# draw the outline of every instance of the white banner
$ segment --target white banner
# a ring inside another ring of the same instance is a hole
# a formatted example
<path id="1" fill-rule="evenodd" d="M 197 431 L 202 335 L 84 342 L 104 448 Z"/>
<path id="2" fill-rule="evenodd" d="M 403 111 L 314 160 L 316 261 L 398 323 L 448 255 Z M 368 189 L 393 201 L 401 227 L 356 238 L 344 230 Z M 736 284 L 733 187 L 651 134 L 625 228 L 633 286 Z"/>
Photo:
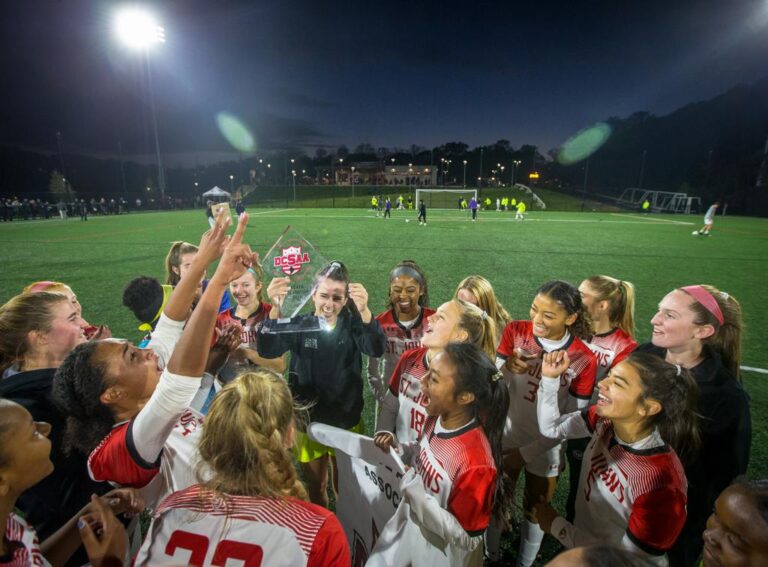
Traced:
<path id="1" fill-rule="evenodd" d="M 383 527 L 392 516 L 400 503 L 399 485 L 403 472 L 403 464 L 393 451 L 388 454 L 380 450 L 370 438 L 327 425 L 313 423 L 308 428 L 308 435 L 318 442 L 335 448 L 339 479 L 339 493 L 336 505 L 336 514 L 344 529 L 350 543 L 353 567 L 364 566 Z"/>

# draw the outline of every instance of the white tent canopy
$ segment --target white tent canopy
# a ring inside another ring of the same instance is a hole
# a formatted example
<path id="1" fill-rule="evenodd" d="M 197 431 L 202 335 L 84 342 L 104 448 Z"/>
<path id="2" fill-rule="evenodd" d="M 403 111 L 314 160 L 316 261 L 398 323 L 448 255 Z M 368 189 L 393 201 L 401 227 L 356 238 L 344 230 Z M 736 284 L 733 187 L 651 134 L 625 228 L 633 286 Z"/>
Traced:
<path id="1" fill-rule="evenodd" d="M 217 186 L 216 186 L 202 194 L 203 197 L 208 198 L 214 197 L 219 198 L 231 198 L 230 193 L 223 190 Z"/>

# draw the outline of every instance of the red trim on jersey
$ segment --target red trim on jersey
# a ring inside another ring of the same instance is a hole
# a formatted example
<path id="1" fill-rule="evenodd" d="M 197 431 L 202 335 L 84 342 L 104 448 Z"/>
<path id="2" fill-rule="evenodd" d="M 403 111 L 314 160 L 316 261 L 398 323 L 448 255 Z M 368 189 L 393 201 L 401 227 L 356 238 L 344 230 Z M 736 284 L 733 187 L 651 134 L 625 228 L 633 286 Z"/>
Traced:
<path id="1" fill-rule="evenodd" d="M 130 429 L 131 422 L 125 422 L 114 427 L 111 431 L 89 455 L 87 465 L 90 476 L 95 481 L 105 481 L 114 482 L 124 486 L 139 488 L 146 486 L 159 472 L 159 462 L 151 464 L 144 461 L 139 456 L 133 444 Z"/>
<path id="2" fill-rule="evenodd" d="M 239 323 L 244 327 L 241 337 L 241 344 L 251 344 L 256 342 L 258 334 L 258 324 L 267 318 L 272 306 L 265 302 L 261 302 L 257 310 L 252 313 L 245 319 L 240 318 L 235 315 L 237 306 L 218 314 L 217 319 L 215 324 L 215 328 L 220 330 L 226 325 L 231 322 L 235 322 Z M 211 347 L 215 344 L 217 337 L 214 331 L 211 343 Z M 246 325 L 253 328 L 249 331 L 245 330 Z"/>
<path id="3" fill-rule="evenodd" d="M 399 395 L 401 378 L 404 373 L 409 371 L 414 368 L 427 369 L 428 367 L 426 360 L 428 350 L 427 346 L 405 351 L 399 360 L 390 378 L 389 387 L 390 392 L 396 397 Z M 418 371 L 413 374 L 422 373 Z"/>
<path id="4" fill-rule="evenodd" d="M 405 338 L 412 338 L 413 332 L 417 330 L 423 331 L 423 325 L 427 318 L 436 312 L 434 309 L 422 306 L 419 314 L 413 324 L 409 328 L 404 326 L 396 316 L 394 308 L 389 309 L 376 316 L 376 320 L 379 322 L 382 329 L 387 337 L 394 336 Z M 396 327 L 400 332 L 396 334 L 392 335 L 389 331 L 392 327 Z M 422 335 L 419 332 L 419 337 Z"/>

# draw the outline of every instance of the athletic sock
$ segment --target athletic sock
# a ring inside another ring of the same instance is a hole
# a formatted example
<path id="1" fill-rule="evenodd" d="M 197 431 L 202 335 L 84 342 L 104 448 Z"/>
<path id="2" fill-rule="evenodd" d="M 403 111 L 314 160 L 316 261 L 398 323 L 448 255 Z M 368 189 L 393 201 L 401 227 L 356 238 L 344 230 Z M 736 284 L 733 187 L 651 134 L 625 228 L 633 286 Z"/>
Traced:
<path id="1" fill-rule="evenodd" d="M 520 546 L 518 552 L 517 567 L 530 567 L 534 562 L 539 551 L 544 535 L 544 531 L 540 528 L 539 524 L 535 524 L 526 519 L 521 524 Z"/>
<path id="2" fill-rule="evenodd" d="M 492 520 L 486 530 L 484 535 L 485 549 L 485 556 L 491 561 L 500 561 L 500 543 L 502 532 L 500 528 L 496 526 Z"/>

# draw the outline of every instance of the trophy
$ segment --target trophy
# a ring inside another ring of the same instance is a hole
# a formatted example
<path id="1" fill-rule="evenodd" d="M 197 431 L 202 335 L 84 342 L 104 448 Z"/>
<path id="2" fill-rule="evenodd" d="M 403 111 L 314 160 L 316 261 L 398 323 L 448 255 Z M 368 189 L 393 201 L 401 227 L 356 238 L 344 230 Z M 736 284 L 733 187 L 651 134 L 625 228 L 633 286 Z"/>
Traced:
<path id="1" fill-rule="evenodd" d="M 265 321 L 263 331 L 270 333 L 289 333 L 293 332 L 323 330 L 323 323 L 316 317 L 296 317 L 309 300 L 314 289 L 316 278 L 319 272 L 328 267 L 328 261 L 304 238 L 290 224 L 283 231 L 278 239 L 266 254 L 262 263 L 262 269 L 270 278 L 281 277 L 289 277 L 291 289 L 285 297 L 280 307 L 281 319 Z"/>

